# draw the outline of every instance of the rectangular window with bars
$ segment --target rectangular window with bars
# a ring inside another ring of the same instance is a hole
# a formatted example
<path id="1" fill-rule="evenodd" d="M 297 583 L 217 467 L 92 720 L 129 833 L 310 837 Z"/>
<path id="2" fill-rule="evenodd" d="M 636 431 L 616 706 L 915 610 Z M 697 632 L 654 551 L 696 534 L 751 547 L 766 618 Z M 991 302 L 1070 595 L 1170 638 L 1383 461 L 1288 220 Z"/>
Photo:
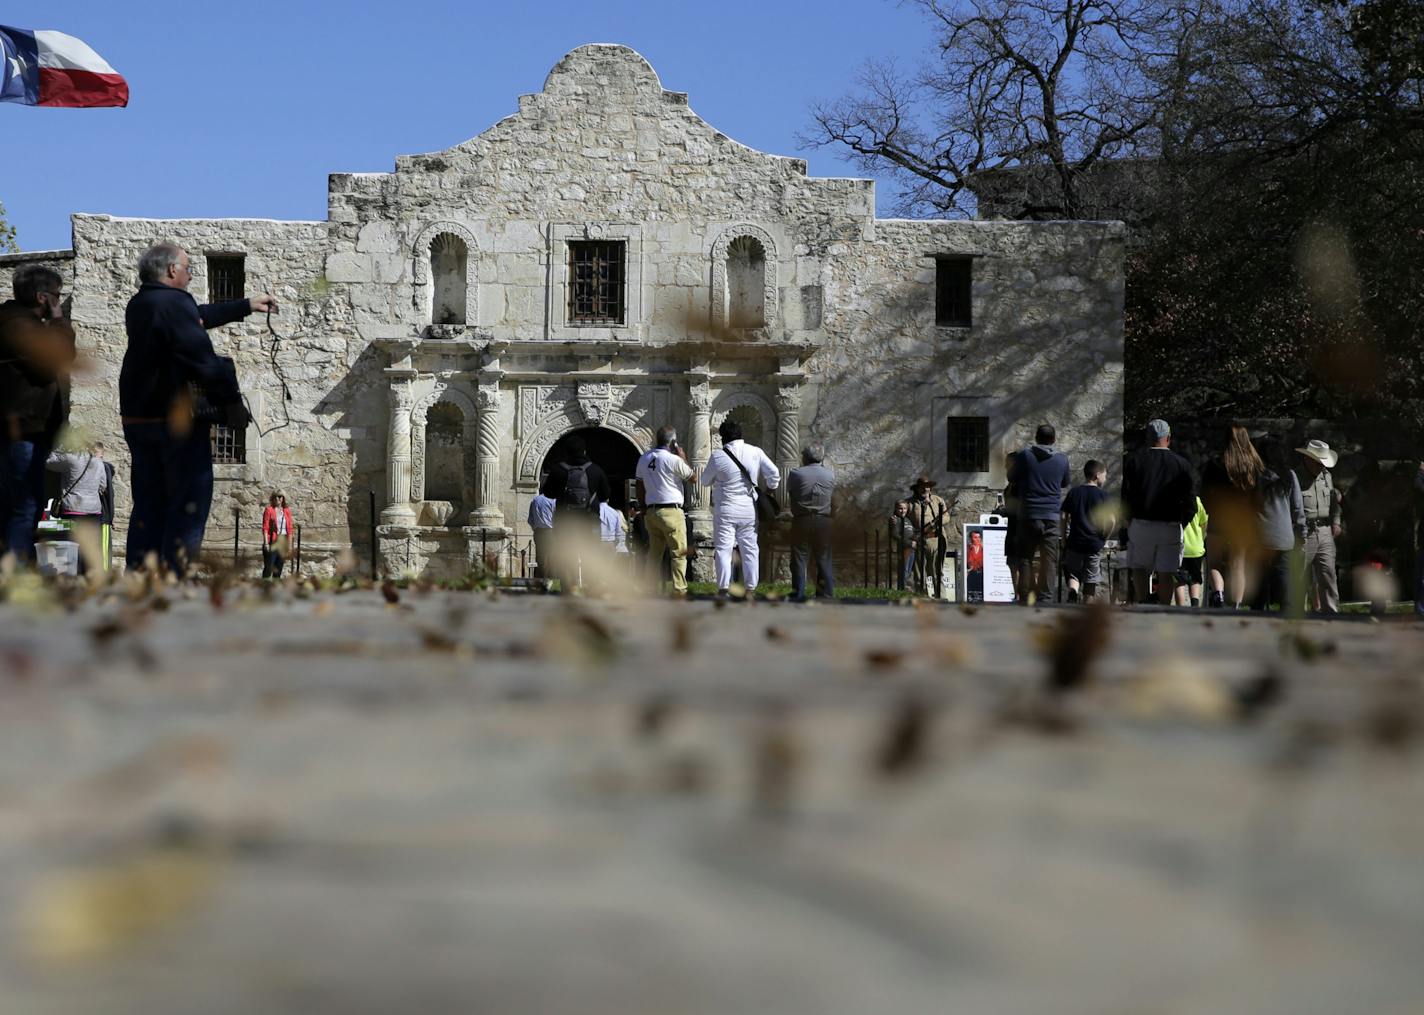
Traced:
<path id="1" fill-rule="evenodd" d="M 569 241 L 568 320 L 570 324 L 597 325 L 621 325 L 625 322 L 626 246 L 625 241 Z"/>
<path id="2" fill-rule="evenodd" d="M 224 424 L 213 424 L 210 430 L 210 437 L 213 465 L 221 465 L 246 464 L 245 429 L 240 431 Z"/>
<path id="3" fill-rule="evenodd" d="M 935 319 L 937 326 L 968 327 L 972 324 L 971 298 L 972 286 L 972 259 L 967 257 L 937 256 L 936 261 L 936 296 Z"/>
<path id="4" fill-rule="evenodd" d="M 206 257 L 208 278 L 208 302 L 216 303 L 239 299 L 245 297 L 245 256 L 240 254 L 211 254 Z"/>
<path id="5" fill-rule="evenodd" d="M 950 416 L 947 420 L 947 471 L 954 473 L 979 473 L 989 471 L 989 419 L 985 417 L 964 417 Z"/>

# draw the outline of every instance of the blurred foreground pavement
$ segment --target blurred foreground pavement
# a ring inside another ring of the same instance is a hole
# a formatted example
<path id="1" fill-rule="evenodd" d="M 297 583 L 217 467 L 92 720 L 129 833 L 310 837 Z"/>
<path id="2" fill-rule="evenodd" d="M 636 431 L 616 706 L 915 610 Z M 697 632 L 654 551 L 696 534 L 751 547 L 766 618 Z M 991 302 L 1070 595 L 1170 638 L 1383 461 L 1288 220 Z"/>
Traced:
<path id="1" fill-rule="evenodd" d="M 1075 651 L 1097 638 L 1089 614 L 1046 610 L 572 602 L 552 597 L 406 591 L 392 604 L 377 590 L 264 597 L 232 589 L 218 611 L 201 589 L 153 600 L 89 599 L 71 613 L 0 604 L 0 1008 L 5 1015 L 451 1012 L 850 1015 L 929 1013 L 1402 1015 L 1424 1011 L 1424 706 L 1418 681 L 1424 629 L 1412 623 L 1286 623 L 1227 615 L 1113 615 L 1100 656 Z"/>

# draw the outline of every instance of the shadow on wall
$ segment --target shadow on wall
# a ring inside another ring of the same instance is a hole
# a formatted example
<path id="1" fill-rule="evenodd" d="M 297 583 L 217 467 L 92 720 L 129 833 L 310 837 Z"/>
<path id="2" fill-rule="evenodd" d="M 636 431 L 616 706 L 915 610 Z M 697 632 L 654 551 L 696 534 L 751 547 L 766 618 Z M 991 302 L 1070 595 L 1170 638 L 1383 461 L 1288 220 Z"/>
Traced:
<path id="1" fill-rule="evenodd" d="M 825 363 L 818 411 L 808 430 L 814 435 L 841 434 L 828 448 L 828 458 L 837 464 L 842 494 L 837 527 L 840 541 L 859 542 L 862 532 L 882 529 L 896 500 L 907 496 L 911 479 L 922 470 L 943 477 L 944 463 L 930 460 L 937 447 L 935 427 L 944 425 L 932 408 L 932 397 L 953 394 L 995 396 L 998 416 L 991 424 L 990 443 L 1014 451 L 1030 442 L 1038 422 L 1051 422 L 1060 430 L 1060 444 L 1077 472 L 1088 457 L 1107 458 L 1111 485 L 1120 477 L 1120 464 L 1114 453 L 1122 432 L 1121 397 L 1100 391 L 1103 370 L 1122 364 L 1122 350 L 1111 339 L 1112 316 L 1089 303 L 1089 294 L 1064 293 L 1067 315 L 1045 310 L 1041 297 L 1024 313 L 1004 280 L 995 280 L 994 295 L 976 306 L 979 319 L 1015 334 L 1014 342 L 999 347 L 983 332 L 962 339 L 939 331 L 932 323 L 934 287 L 907 281 L 886 289 L 874 309 L 857 311 L 841 339 L 829 342 L 817 356 Z M 1109 241 L 1073 245 L 1058 259 L 1033 263 L 1038 274 L 1090 275 Z M 959 522 L 991 509 L 999 491 L 968 487 L 957 497 L 955 539 Z M 1074 429 L 1100 433 L 1111 447 L 1075 448 L 1066 432 Z M 869 373 L 893 379 L 889 384 L 867 385 L 863 379 Z M 937 492 L 949 502 L 957 491 L 941 487 Z M 1076 333 L 1091 331 L 1102 337 L 1085 338 Z"/>
<path id="2" fill-rule="evenodd" d="M 336 416 L 335 426 L 350 429 L 354 436 L 349 441 L 352 457 L 352 469 L 347 491 L 345 508 L 347 537 L 361 573 L 369 573 L 372 565 L 371 527 L 373 522 L 371 492 L 375 494 L 374 508 L 376 521 L 386 502 L 386 468 L 385 455 L 386 433 L 389 423 L 388 398 L 383 379 L 388 354 L 372 345 L 367 345 L 337 385 L 324 394 L 313 410 L 315 414 Z"/>

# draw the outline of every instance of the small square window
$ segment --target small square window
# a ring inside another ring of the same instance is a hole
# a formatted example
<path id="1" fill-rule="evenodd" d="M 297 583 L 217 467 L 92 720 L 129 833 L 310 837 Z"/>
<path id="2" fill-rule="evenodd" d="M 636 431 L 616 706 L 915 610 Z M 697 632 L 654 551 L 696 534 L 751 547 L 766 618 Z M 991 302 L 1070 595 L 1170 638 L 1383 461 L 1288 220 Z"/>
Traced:
<path id="1" fill-rule="evenodd" d="M 240 299 L 245 296 L 245 255 L 225 255 L 207 255 L 208 293 L 208 302 L 217 303 Z"/>
<path id="2" fill-rule="evenodd" d="M 950 416 L 947 420 L 947 471 L 953 473 L 979 473 L 989 471 L 989 419 L 985 417 L 962 417 Z"/>
<path id="3" fill-rule="evenodd" d="M 972 259 L 965 257 L 936 256 L 936 295 L 935 322 L 937 326 L 969 327 L 972 323 L 971 301 Z"/>
<path id="4" fill-rule="evenodd" d="M 239 465 L 246 464 L 245 432 L 223 424 L 215 424 L 211 426 L 210 437 L 213 465 Z"/>
<path id="5" fill-rule="evenodd" d="M 572 324 L 597 325 L 623 325 L 625 320 L 625 261 L 626 245 L 624 241 L 569 241 L 568 321 Z"/>

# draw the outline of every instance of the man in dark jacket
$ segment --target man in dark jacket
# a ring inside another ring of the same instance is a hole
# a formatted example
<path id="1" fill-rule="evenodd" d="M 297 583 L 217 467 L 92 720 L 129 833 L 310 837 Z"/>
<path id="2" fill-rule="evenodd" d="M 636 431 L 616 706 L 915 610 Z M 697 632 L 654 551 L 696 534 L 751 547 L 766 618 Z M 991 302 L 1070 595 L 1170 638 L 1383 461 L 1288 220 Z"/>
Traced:
<path id="1" fill-rule="evenodd" d="M 0 555 L 11 551 L 22 563 L 34 558 L 34 535 L 44 491 L 45 465 L 57 432 L 67 423 L 69 408 L 69 374 L 75 355 L 75 334 L 63 311 L 60 273 L 41 265 L 24 265 L 15 272 L 12 281 L 15 298 L 0 304 L 0 443 Z"/>
<path id="2" fill-rule="evenodd" d="M 1184 546 L 1183 528 L 1196 513 L 1195 489 L 1189 465 L 1185 459 L 1170 448 L 1171 429 L 1165 420 L 1155 419 L 1148 423 L 1146 434 L 1148 445 L 1126 458 L 1123 476 L 1123 500 L 1130 517 L 1127 562 L 1132 574 L 1138 602 L 1149 602 L 1148 589 L 1149 574 L 1156 574 L 1157 601 L 1164 605 L 1171 604 L 1177 570 L 1182 566 Z"/>
<path id="3" fill-rule="evenodd" d="M 123 431 L 131 452 L 133 510 L 129 524 L 126 557 L 129 568 L 143 567 L 150 553 L 180 576 L 199 553 L 211 503 L 213 482 L 209 426 L 217 420 L 242 432 L 250 421 L 231 358 L 217 356 L 205 330 L 236 321 L 252 313 L 277 310 L 270 294 L 199 307 L 187 290 L 192 275 L 189 253 L 174 244 L 159 244 L 144 253 L 139 262 L 140 289 L 127 306 L 125 322 L 129 341 L 118 380 Z"/>
<path id="4" fill-rule="evenodd" d="M 1037 428 L 1034 444 L 1020 452 L 1013 460 L 1008 478 L 1010 483 L 1018 492 L 1019 514 L 1016 527 L 1017 546 L 1015 550 L 1020 562 L 1019 602 L 1028 603 L 1030 589 L 1036 589 L 1037 601 L 1052 602 L 1056 600 L 1060 544 L 1059 523 L 1063 494 L 1071 483 L 1071 470 L 1067 456 L 1055 450 L 1056 430 L 1051 424 L 1043 424 Z M 1040 559 L 1037 586 L 1033 579 L 1033 564 L 1036 553 Z"/>
<path id="5" fill-rule="evenodd" d="M 1416 562 L 1415 585 L 1415 612 L 1417 617 L 1424 618 L 1424 461 L 1421 461 L 1414 477 L 1414 496 L 1416 512 Z"/>

